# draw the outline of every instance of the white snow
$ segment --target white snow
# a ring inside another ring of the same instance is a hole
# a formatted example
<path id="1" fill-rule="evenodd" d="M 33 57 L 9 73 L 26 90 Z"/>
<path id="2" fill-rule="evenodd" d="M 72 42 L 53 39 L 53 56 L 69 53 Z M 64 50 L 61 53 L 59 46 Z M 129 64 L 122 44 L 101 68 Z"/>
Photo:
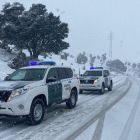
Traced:
<path id="1" fill-rule="evenodd" d="M 10 68 L 7 64 L 8 63 L 1 60 L 0 61 L 0 80 L 3 80 L 7 75 L 12 73 L 14 70 Z"/>
<path id="2" fill-rule="evenodd" d="M 98 121 L 95 122 L 95 123 L 91 125 L 91 126 L 78 136 L 75 140 L 92 140 L 93 134 L 96 128 Z"/>
<path id="3" fill-rule="evenodd" d="M 10 128 L 5 128 L 13 123 L 8 120 L 6 121 L 0 121 L 0 140 L 14 140 L 18 139 L 20 140 L 24 139 L 41 140 L 52 139 L 57 140 L 61 139 L 61 140 L 65 139 L 79 129 L 90 120 L 101 112 L 105 103 L 107 106 L 111 104 L 123 94 L 129 86 L 129 82 L 128 77 L 122 75 L 112 71 L 113 79 L 113 84 L 114 86 L 113 91 L 109 92 L 108 91 L 103 95 L 99 95 L 98 92 L 85 92 L 79 95 L 79 100 L 78 100 L 76 108 L 69 110 L 65 107 L 65 104 L 58 105 L 51 108 L 49 110 L 45 116 L 43 122 L 39 125 L 32 127 L 27 125 L 23 122 Z M 101 136 L 101 140 L 119 140 L 122 134 L 121 140 L 127 136 L 125 132 L 129 132 L 128 139 L 130 140 L 134 139 L 135 140 L 139 140 L 140 132 L 139 134 L 140 128 L 139 116 L 140 114 L 140 107 L 139 103 L 136 111 L 134 116 L 131 117 L 131 113 L 139 93 L 139 86 L 134 80 L 130 78 L 131 83 L 132 81 L 132 86 L 128 93 L 116 104 L 109 110 L 105 114 Z M 68 56 L 67 60 L 60 59 L 60 55 L 51 54 L 53 55 L 49 55 L 46 59 L 40 55 L 38 59 L 45 61 L 55 61 L 60 66 L 63 62 L 63 66 L 69 66 L 75 69 L 75 73 L 79 75 L 79 68 L 81 73 L 84 73 L 83 66 L 85 65 L 86 69 L 90 69 L 89 59 L 86 64 L 76 64 L 76 58 L 77 54 L 73 54 L 73 57 Z M 2 49 L 0 57 L 0 80 L 5 79 L 3 78 L 14 71 L 14 70 L 8 67 L 9 56 L 4 57 L 4 53 Z M 95 130 L 97 129 L 98 123 L 101 118 L 99 117 L 96 121 L 85 129 L 80 135 L 75 138 L 77 140 L 89 140 L 93 138 Z M 131 126 L 129 130 L 125 129 L 127 125 L 129 118 L 133 118 L 133 121 L 131 120 L 128 126 Z M 95 66 L 101 66 L 99 59 L 96 59 L 94 65 Z M 139 82 L 140 82 L 140 78 L 136 78 Z M 107 68 L 106 64 L 102 65 Z M 89 58 L 89 54 L 85 54 Z M 4 127 L 5 131 L 1 131 Z M 3 84 L 2 86 L 8 86 Z M 29 54 L 25 51 L 28 56 Z M 121 87 L 119 86 L 124 85 Z"/>
<path id="4" fill-rule="evenodd" d="M 122 100 L 120 101 L 114 106 L 106 113 L 104 125 L 103 129 L 102 138 L 101 140 L 125 140 L 127 139 L 122 138 L 121 135 L 125 126 L 127 123 L 129 117 L 134 105 L 136 100 L 139 93 L 139 86 L 133 82 L 132 88 L 130 90 Z M 129 132 L 123 135 L 127 135 L 130 134 L 131 136 L 131 138 L 128 136 L 129 139 L 132 140 L 132 136 L 133 136 L 137 137 L 137 135 L 135 136 L 135 132 L 133 131 L 127 131 Z M 139 124 L 139 120 L 134 120 L 138 122 Z M 138 109 L 138 113 L 140 110 L 140 109 Z M 130 128 L 125 128 L 128 129 Z M 137 126 L 136 124 L 135 126 Z M 121 139 L 120 138 L 121 136 Z"/>

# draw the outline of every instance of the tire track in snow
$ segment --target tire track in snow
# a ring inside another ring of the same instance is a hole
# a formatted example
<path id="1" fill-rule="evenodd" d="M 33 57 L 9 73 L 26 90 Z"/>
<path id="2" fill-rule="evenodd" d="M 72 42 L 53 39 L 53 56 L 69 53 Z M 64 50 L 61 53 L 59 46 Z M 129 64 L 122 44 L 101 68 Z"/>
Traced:
<path id="1" fill-rule="evenodd" d="M 110 103 L 110 105 L 105 108 L 105 109 L 101 111 L 95 116 L 86 123 L 81 127 L 67 137 L 66 140 L 76 139 L 74 138 L 76 138 L 90 126 L 97 120 L 102 116 L 111 108 L 120 100 L 125 96 L 130 89 L 131 87 L 131 83 L 130 81 L 128 87 L 122 89 L 117 92 L 117 93 L 121 92 L 124 93 L 120 95 L 114 102 Z M 102 120 L 101 122 L 100 120 L 100 126 L 101 124 Z"/>
<path id="2" fill-rule="evenodd" d="M 17 139 L 17 138 L 22 136 L 22 138 L 23 140 L 26 139 L 24 140 L 29 139 L 35 135 L 33 134 L 39 133 L 37 132 L 42 132 L 42 131 L 46 126 L 47 128 L 48 122 L 44 122 L 43 120 L 43 124 L 42 122 L 43 126 L 42 125 L 37 128 L 31 128 L 31 131 L 33 132 L 29 133 L 30 130 L 28 129 L 21 133 L 18 133 L 17 135 L 10 138 L 9 139 L 9 140 L 13 140 Z M 92 100 L 98 97 L 102 97 L 101 96 L 93 97 L 95 96 L 91 97 L 92 96 L 88 97 L 88 100 L 87 97 L 84 101 L 85 102 L 91 101 Z M 83 103 L 84 102 L 80 100 L 81 101 L 77 103 L 80 104 L 78 103 L 82 104 L 74 109 L 76 110 L 79 110 L 81 107 L 82 109 Z M 125 82 L 120 85 L 115 86 L 114 90 L 115 89 L 117 89 L 119 87 L 120 88 L 125 85 Z M 60 116 L 57 116 L 57 118 L 54 118 L 53 121 L 50 122 L 49 120 L 49 124 L 54 121 Z M 108 92 L 112 95 L 113 92 L 117 92 L 116 91 L 112 91 L 112 93 L 110 92 Z M 26 137 L 25 135 L 26 133 Z M 30 134 L 27 134 L 28 133 Z"/>
<path id="3" fill-rule="evenodd" d="M 97 124 L 95 131 L 93 135 L 92 140 L 100 140 L 101 139 L 101 135 L 103 130 L 103 126 L 105 118 L 105 116 L 106 112 L 105 111 L 101 117 L 100 115 L 100 117 Z M 109 94 L 106 98 L 104 102 L 102 107 L 102 111 L 104 111 L 108 104 L 108 102 L 113 95 L 111 94 Z M 122 85 L 119 84 L 116 88 L 120 87 Z M 125 85 L 124 83 L 123 85 Z M 126 80 L 125 81 L 126 83 Z"/>
<path id="4" fill-rule="evenodd" d="M 38 132 L 45 127 L 47 126 L 45 125 L 47 125 L 51 122 L 45 121 L 52 117 L 54 116 L 54 113 L 57 109 L 57 112 L 59 112 L 59 116 L 58 116 L 54 118 L 53 117 L 53 121 L 61 115 L 64 114 L 62 113 L 64 112 L 60 113 L 61 108 L 57 108 L 57 106 L 53 111 L 53 112 L 49 112 L 52 114 L 49 114 L 47 115 L 42 123 L 43 123 L 43 127 L 42 124 L 39 129 L 37 127 L 37 131 L 34 132 L 37 132 Z M 36 127 L 24 126 L 19 126 L 22 128 L 18 130 L 21 131 L 16 133 L 17 135 L 11 138 L 15 139 L 13 138 L 19 138 L 17 137 L 23 134 L 24 135 L 33 129 L 34 130 L 36 130 Z M 81 108 L 81 105 L 84 103 L 82 102 L 87 102 L 93 100 L 94 98 L 101 97 L 99 96 L 96 97 L 92 96 L 94 97 L 89 96 L 89 97 L 86 95 L 86 99 L 81 100 L 83 101 L 80 100 L 80 102 L 77 102 L 81 104 L 80 106 L 75 109 Z M 10 129 L 12 127 L 19 127 L 15 125 L 11 126 L 11 125 L 9 126 L 4 127 L 6 128 L 0 129 L 0 133 L 1 132 L 8 129 L 8 128 Z M 119 88 L 125 84 L 125 82 L 122 82 L 122 83 L 115 86 L 114 89 L 115 89 Z M 34 133 L 33 134 L 29 134 L 30 136 L 34 135 Z M 81 98 L 85 98 L 85 96 L 83 97 Z M 62 107 L 63 109 L 65 108 L 63 107 Z M 49 115 L 49 117 L 47 116 Z M 20 122 L 19 123 L 20 125 Z"/>
<path id="5" fill-rule="evenodd" d="M 128 135 L 132 126 L 134 119 L 138 106 L 140 102 L 140 84 L 135 80 L 134 80 L 139 86 L 139 92 L 136 100 L 130 115 L 124 128 L 119 140 L 127 140 Z"/>
<path id="6" fill-rule="evenodd" d="M 103 129 L 103 128 L 105 117 L 106 112 L 104 112 L 102 116 L 99 117 L 98 123 L 95 130 L 93 135 L 92 140 L 100 140 L 101 138 L 102 133 Z M 102 111 L 104 111 L 108 104 L 108 102 L 112 96 L 111 95 L 110 93 L 106 98 L 104 102 L 102 107 Z M 128 84 L 128 81 L 127 82 Z"/>
<path id="7" fill-rule="evenodd" d="M 58 127 L 62 129 L 57 132 L 57 130 L 54 134 L 54 131 L 52 137 L 51 134 L 46 135 L 48 134 L 46 134 L 46 130 L 43 131 L 43 133 L 38 134 L 31 139 L 34 140 L 35 138 L 38 139 L 39 137 L 44 140 L 46 139 L 46 137 L 49 139 L 67 139 L 63 137 L 66 137 L 72 133 L 70 131 L 69 133 L 69 128 L 70 128 L 77 123 L 80 123 L 78 122 L 83 121 L 78 119 L 80 118 L 87 117 L 88 112 L 87 111 L 85 115 L 87 115 L 85 116 L 83 116 L 83 115 L 88 108 L 82 108 L 76 112 L 74 110 L 70 113 L 74 113 L 69 116 L 73 116 L 74 120 L 71 118 L 67 120 L 66 118 L 65 121 L 66 122 L 68 123 L 64 123 L 64 126 L 63 123 L 59 126 L 55 125 L 55 127 Z M 99 96 L 102 97 L 102 100 L 98 101 L 100 100 L 95 100 L 95 103 L 93 99 L 94 104 L 92 104 L 95 107 L 91 107 L 91 104 L 90 106 L 91 109 L 88 111 L 92 112 L 90 111 L 93 110 L 91 111 L 100 110 L 96 112 L 100 112 L 101 108 L 102 108 L 102 104 L 104 100 L 104 97 L 103 96 Z M 51 129 L 48 128 L 48 130 L 52 132 L 55 129 L 53 128 L 54 129 L 49 128 Z M 119 90 L 115 91 L 114 92 L 114 94 L 119 92 L 117 91 Z M 77 129 L 73 130 L 75 129 L 72 129 L 72 132 L 77 130 L 78 128 Z M 121 91 L 123 91 L 124 87 L 123 88 L 122 86 Z M 109 92 L 109 94 L 112 94 L 113 92 Z M 79 126 L 85 125 L 83 124 Z M 49 138 L 48 137 L 48 135 L 50 135 Z M 72 139 L 74 138 L 70 138 L 70 140 Z M 107 96 L 106 93 L 105 96 Z M 94 117 L 96 115 L 95 113 Z M 64 117 L 67 118 L 67 116 Z M 82 115 L 81 113 L 82 110 Z M 85 123 L 85 120 L 83 120 L 84 121 Z M 88 120 L 90 120 L 89 118 Z M 91 101 L 92 103 L 92 100 Z"/>
<path id="8" fill-rule="evenodd" d="M 99 118 L 95 131 L 93 135 L 92 140 L 100 140 L 101 138 L 102 133 L 103 129 L 104 119 L 105 121 L 105 116 L 106 112 L 104 112 L 104 111 L 107 106 L 109 100 L 111 96 L 109 94 L 106 98 L 106 99 L 103 104 L 101 112 L 102 111 L 103 111 L 103 115 L 99 117 Z"/>
<path id="9" fill-rule="evenodd" d="M 81 106 L 75 108 L 77 109 L 74 110 L 80 110 L 78 109 L 82 108 L 82 106 L 83 102 L 87 102 L 97 98 L 100 96 L 93 97 L 95 96 L 92 97 L 90 95 L 88 98 L 81 100 L 79 100 L 81 101 L 77 103 L 79 104 L 80 102 Z M 42 129 L 42 127 L 41 127 L 39 128 L 31 133 L 31 134 L 28 135 L 27 139 L 28 139 L 34 135 L 34 133 L 40 132 L 38 131 Z M 114 87 L 114 89 L 115 89 L 123 87 L 126 83 L 124 82 Z M 115 91 L 111 91 L 113 92 L 109 94 L 112 95 L 112 93 L 117 92 Z M 27 140 L 25 139 L 27 138 L 23 139 L 23 140 Z M 120 90 L 122 90 L 121 88 Z M 10 140 L 10 139 L 9 138 L 9 140 Z M 14 139 L 13 138 L 13 140 L 14 140 Z"/>
<path id="10" fill-rule="evenodd" d="M 83 99 L 78 102 L 78 104 L 81 103 L 89 101 L 99 97 L 98 94 L 95 98 L 94 96 L 92 97 L 89 95 L 84 95 L 84 97 L 82 96 Z M 61 109 L 65 109 L 63 106 L 62 108 L 58 107 L 60 108 L 56 107 L 57 108 L 53 109 L 52 113 L 50 110 L 48 113 L 50 112 L 51 114 L 45 116 L 47 117 L 45 117 L 43 122 L 47 120 L 48 116 L 51 117 L 53 116 L 56 111 L 60 112 Z M 15 127 L 23 122 L 24 121 L 20 121 L 20 122 L 9 125 L 2 128 L 0 128 L 0 132 L 4 131 L 5 130 L 9 129 L 13 127 Z M 118 89 L 117 88 L 122 86 L 126 83 L 124 82 L 120 84 L 119 84 L 114 87 L 114 89 Z M 79 109 L 80 106 L 76 108 L 77 109 Z M 27 126 L 27 127 L 31 128 L 28 126 Z M 26 131 L 28 131 L 27 129 Z"/>

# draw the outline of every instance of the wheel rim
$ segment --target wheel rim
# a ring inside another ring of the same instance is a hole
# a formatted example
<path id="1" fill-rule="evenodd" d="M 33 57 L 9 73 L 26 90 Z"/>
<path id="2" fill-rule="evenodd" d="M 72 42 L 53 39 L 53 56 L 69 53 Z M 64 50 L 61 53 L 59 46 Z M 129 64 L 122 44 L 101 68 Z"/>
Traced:
<path id="1" fill-rule="evenodd" d="M 72 105 L 75 105 L 75 95 L 73 94 L 72 93 L 71 100 Z"/>
<path id="2" fill-rule="evenodd" d="M 37 121 L 41 119 L 43 113 L 43 109 L 41 105 L 42 104 L 36 104 L 36 107 L 35 105 L 33 116 L 34 114 L 34 119 Z"/>

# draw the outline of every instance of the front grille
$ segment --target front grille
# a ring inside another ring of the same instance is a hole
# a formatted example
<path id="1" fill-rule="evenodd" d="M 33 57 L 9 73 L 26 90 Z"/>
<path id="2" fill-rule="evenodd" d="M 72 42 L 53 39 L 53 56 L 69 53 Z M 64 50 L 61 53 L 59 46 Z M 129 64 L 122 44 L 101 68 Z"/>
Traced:
<path id="1" fill-rule="evenodd" d="M 12 91 L 0 91 L 0 101 L 7 102 L 7 101 L 10 96 Z"/>
<path id="2" fill-rule="evenodd" d="M 93 84 L 94 82 L 94 80 L 80 80 L 80 83 L 83 84 Z"/>

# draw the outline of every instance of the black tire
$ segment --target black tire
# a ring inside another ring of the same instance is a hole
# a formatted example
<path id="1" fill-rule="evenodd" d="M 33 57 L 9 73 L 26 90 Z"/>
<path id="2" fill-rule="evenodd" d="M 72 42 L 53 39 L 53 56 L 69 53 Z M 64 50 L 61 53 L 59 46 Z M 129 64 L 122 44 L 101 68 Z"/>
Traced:
<path id="1" fill-rule="evenodd" d="M 113 85 L 112 80 L 108 89 L 108 91 L 112 91 L 112 89 Z"/>
<path id="2" fill-rule="evenodd" d="M 105 87 L 103 83 L 102 86 L 101 90 L 99 90 L 99 92 L 101 95 L 105 93 Z"/>
<path id="3" fill-rule="evenodd" d="M 27 117 L 27 123 L 31 125 L 36 125 L 41 123 L 44 117 L 45 110 L 45 106 L 44 102 L 40 99 L 35 99 L 32 103 L 30 111 L 30 113 Z M 36 112 L 39 111 L 41 112 Z M 39 114 L 40 113 L 42 114 Z"/>
<path id="4" fill-rule="evenodd" d="M 75 107 L 76 105 L 76 92 L 77 91 L 73 90 L 72 89 L 71 94 L 69 101 L 66 102 L 66 104 L 67 108 L 71 109 Z"/>
<path id="5" fill-rule="evenodd" d="M 82 94 L 83 92 L 83 90 L 80 90 L 79 93 Z"/>

